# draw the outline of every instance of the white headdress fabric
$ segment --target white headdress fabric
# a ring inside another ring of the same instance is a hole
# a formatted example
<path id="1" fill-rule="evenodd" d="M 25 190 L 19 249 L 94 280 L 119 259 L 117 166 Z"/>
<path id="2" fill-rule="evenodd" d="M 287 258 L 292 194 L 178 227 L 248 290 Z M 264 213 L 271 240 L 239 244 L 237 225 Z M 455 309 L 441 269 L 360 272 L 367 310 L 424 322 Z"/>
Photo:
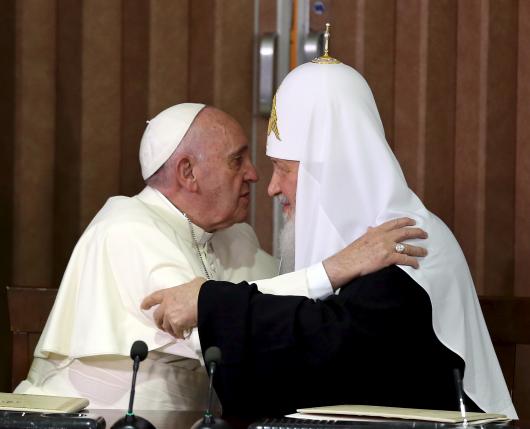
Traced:
<path id="1" fill-rule="evenodd" d="M 142 174 L 143 179 L 146 180 L 156 172 L 171 156 L 182 140 L 197 115 L 206 105 L 197 103 L 183 103 L 167 108 L 149 121 L 141 140 L 140 151 L 139 155 Z"/>
<path id="2" fill-rule="evenodd" d="M 421 260 L 419 269 L 399 266 L 428 293 L 433 307 L 432 321 L 434 330 L 440 342 L 465 360 L 464 390 L 479 407 L 488 412 L 502 413 L 512 418 L 517 417 L 484 321 L 470 273 L 462 251 L 452 233 L 440 219 L 428 211 L 408 186 L 398 162 L 386 141 L 384 131 L 372 93 L 364 78 L 352 68 L 343 64 L 321 64 L 307 63 L 296 68 L 285 78 L 277 92 L 275 100 L 275 111 L 272 115 L 277 132 L 269 132 L 267 143 L 267 155 L 277 158 L 300 161 L 297 186 L 295 231 L 296 249 L 296 269 L 307 267 L 335 253 L 360 236 L 371 226 L 375 226 L 393 218 L 407 216 L 415 219 L 418 226 L 429 232 L 429 239 L 418 244 L 428 247 L 429 255 Z"/>

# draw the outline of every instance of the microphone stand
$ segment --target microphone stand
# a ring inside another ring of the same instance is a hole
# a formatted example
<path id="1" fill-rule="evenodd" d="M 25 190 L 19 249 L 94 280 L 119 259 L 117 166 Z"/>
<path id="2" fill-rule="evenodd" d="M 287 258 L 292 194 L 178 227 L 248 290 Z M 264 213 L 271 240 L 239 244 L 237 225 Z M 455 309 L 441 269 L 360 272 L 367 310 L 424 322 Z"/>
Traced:
<path id="1" fill-rule="evenodd" d="M 211 412 L 212 399 L 213 393 L 213 378 L 216 367 L 216 362 L 212 361 L 209 365 L 209 387 L 207 408 L 203 417 L 194 423 L 191 429 L 231 429 L 231 426 L 225 421 L 219 417 L 215 417 Z"/>
<path id="2" fill-rule="evenodd" d="M 115 422 L 111 428 L 112 429 L 157 429 L 148 420 L 140 416 L 136 416 L 133 412 L 133 405 L 135 393 L 136 376 L 139 368 L 140 358 L 139 356 L 135 356 L 134 360 L 133 369 L 133 373 L 131 391 L 128 411 L 125 416 Z"/>

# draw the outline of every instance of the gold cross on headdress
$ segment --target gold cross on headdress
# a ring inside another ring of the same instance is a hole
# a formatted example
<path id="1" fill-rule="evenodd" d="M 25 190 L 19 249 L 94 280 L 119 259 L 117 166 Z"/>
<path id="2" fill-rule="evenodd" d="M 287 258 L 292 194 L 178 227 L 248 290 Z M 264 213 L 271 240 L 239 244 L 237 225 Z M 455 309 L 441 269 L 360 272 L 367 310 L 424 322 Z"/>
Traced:
<path id="1" fill-rule="evenodd" d="M 279 131 L 277 125 L 276 103 L 276 95 L 274 95 L 272 102 L 271 114 L 269 119 L 267 135 L 270 135 L 271 131 L 274 132 L 275 136 L 276 136 L 277 140 L 281 141 L 281 139 L 279 135 Z"/>
<path id="2" fill-rule="evenodd" d="M 330 27 L 331 27 L 330 23 L 326 23 L 326 29 L 324 35 L 323 34 L 324 40 L 324 55 L 316 58 L 312 60 L 313 63 L 322 64 L 338 64 L 341 62 L 340 61 L 336 59 L 329 56 L 329 49 Z"/>

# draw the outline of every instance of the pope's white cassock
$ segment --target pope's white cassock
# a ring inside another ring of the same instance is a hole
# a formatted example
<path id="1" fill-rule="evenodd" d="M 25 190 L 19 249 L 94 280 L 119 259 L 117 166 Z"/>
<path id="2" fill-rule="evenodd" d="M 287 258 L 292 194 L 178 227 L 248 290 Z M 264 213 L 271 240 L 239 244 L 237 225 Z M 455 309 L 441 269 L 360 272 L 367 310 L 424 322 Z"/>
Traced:
<path id="1" fill-rule="evenodd" d="M 128 405 L 133 361 L 128 357 L 132 343 L 139 339 L 146 342 L 151 353 L 141 365 L 136 388 L 135 409 L 203 410 L 207 395 L 207 375 L 200 361 L 200 344 L 195 330 L 188 340 L 178 340 L 158 329 L 153 320 L 152 313 L 140 310 L 140 304 L 144 297 L 157 290 L 178 285 L 204 275 L 205 268 L 211 278 L 236 282 L 271 278 L 278 273 L 277 260 L 261 250 L 253 229 L 248 224 L 239 224 L 211 234 L 194 225 L 160 192 L 148 186 L 135 197 L 111 197 L 88 226 L 75 247 L 61 283 L 55 303 L 35 351 L 35 358 L 27 378 L 16 388 L 15 393 L 73 396 L 89 398 L 91 408 L 113 408 L 126 409 Z M 257 282 L 261 291 L 277 294 L 321 296 L 320 290 L 330 293 L 331 289 L 321 263 L 308 269 Z M 165 120 L 173 120 L 178 105 L 166 110 Z M 180 134 L 179 141 L 191 123 L 194 115 Z M 196 105 L 196 115 L 203 106 Z M 158 124 L 153 120 L 151 126 Z"/>

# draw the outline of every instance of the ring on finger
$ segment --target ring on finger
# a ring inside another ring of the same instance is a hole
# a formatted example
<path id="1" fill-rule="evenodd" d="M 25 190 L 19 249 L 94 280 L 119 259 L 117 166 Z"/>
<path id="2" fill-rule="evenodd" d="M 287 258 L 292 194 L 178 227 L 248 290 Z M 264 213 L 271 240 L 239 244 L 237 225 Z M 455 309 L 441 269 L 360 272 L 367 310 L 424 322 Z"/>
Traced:
<path id="1" fill-rule="evenodd" d="M 405 250 L 405 245 L 401 243 L 396 243 L 394 247 L 394 250 L 398 253 L 403 253 Z"/>

